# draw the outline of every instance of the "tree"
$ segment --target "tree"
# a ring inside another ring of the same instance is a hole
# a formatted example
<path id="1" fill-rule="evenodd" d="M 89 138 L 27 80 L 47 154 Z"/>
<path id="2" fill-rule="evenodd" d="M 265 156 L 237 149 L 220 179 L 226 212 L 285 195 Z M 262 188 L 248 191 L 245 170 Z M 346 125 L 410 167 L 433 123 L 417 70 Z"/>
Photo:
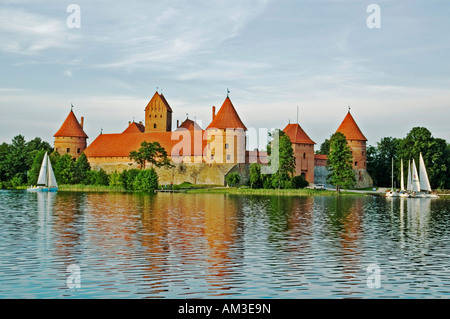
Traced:
<path id="1" fill-rule="evenodd" d="M 449 168 L 447 162 L 448 160 L 445 155 L 447 151 L 447 144 L 445 140 L 438 138 L 434 138 L 429 130 L 423 127 L 414 127 L 407 135 L 405 138 L 400 141 L 398 152 L 400 157 L 407 161 L 414 158 L 416 163 L 418 163 L 419 154 L 422 153 L 427 170 L 430 182 L 432 188 L 436 188 L 445 187 L 446 179 L 449 173 Z"/>
<path id="2" fill-rule="evenodd" d="M 353 186 L 355 182 L 355 174 L 352 168 L 352 153 L 347 143 L 345 136 L 341 132 L 337 132 L 330 138 L 330 152 L 327 163 L 329 174 L 327 180 L 331 184 L 336 186 L 336 191 L 340 194 L 341 185 L 348 188 Z"/>
<path id="3" fill-rule="evenodd" d="M 26 175 L 29 168 L 28 164 L 28 155 L 25 138 L 21 135 L 18 135 L 13 138 L 4 162 L 6 170 L 6 178 L 11 179 L 14 177 L 21 178 L 19 179 L 26 182 Z"/>
<path id="4" fill-rule="evenodd" d="M 392 160 L 394 159 L 394 180 L 398 180 L 398 176 L 400 167 L 398 152 L 399 145 L 401 140 L 393 137 L 384 137 L 377 143 L 377 147 L 369 146 L 366 151 L 367 167 L 368 172 L 374 181 L 374 185 L 381 186 L 391 186 L 392 181 L 391 180 Z"/>
<path id="5" fill-rule="evenodd" d="M 273 188 L 290 187 L 290 181 L 295 172 L 295 158 L 291 142 L 288 136 L 281 130 L 277 129 L 277 131 L 272 135 L 279 137 L 278 142 L 279 150 L 278 159 L 275 157 L 272 158 L 272 143 L 275 141 L 271 141 L 267 146 L 268 155 L 271 158 L 269 164 L 271 165 L 278 164 L 278 171 L 271 175 L 271 183 Z"/>
<path id="6" fill-rule="evenodd" d="M 140 150 L 130 152 L 129 158 L 137 162 L 141 169 L 145 169 L 146 162 L 148 162 L 155 166 L 159 167 L 164 166 L 171 166 L 171 165 L 168 159 L 167 153 L 163 147 L 157 142 L 150 142 L 142 141 Z"/>
<path id="7" fill-rule="evenodd" d="M 57 156 L 56 159 L 56 163 L 52 166 L 54 166 L 54 173 L 58 184 L 73 184 L 74 182 L 75 168 L 75 162 L 73 158 L 68 154 L 67 153 L 62 156 Z"/>
<path id="8" fill-rule="evenodd" d="M 308 180 L 307 182 L 304 176 L 305 175 L 297 175 L 299 176 L 294 176 L 292 179 L 292 188 L 297 189 L 304 188 L 309 185 Z"/>
<path id="9" fill-rule="evenodd" d="M 233 186 L 234 186 L 240 183 L 241 179 L 241 178 L 240 174 L 236 172 L 231 172 L 233 173 L 229 173 L 226 177 L 226 181 L 228 185 Z"/>
<path id="10" fill-rule="evenodd" d="M 262 187 L 262 183 L 261 170 L 260 164 L 256 163 L 251 163 L 250 166 L 249 178 L 250 188 L 260 188 Z"/>
<path id="11" fill-rule="evenodd" d="M 123 187 L 127 190 L 133 190 L 133 184 L 136 177 L 140 171 L 137 169 L 131 169 L 129 170 L 124 170 L 120 175 L 120 180 Z"/>
<path id="12" fill-rule="evenodd" d="M 147 170 L 141 170 L 136 176 L 133 183 L 133 189 L 141 191 L 151 192 L 158 188 L 158 176 L 154 168 L 151 168 Z"/>
<path id="13" fill-rule="evenodd" d="M 88 171 L 90 171 L 91 167 L 84 152 L 78 157 L 78 158 L 75 163 L 74 172 L 74 183 L 82 183 L 86 184 Z"/>
<path id="14" fill-rule="evenodd" d="M 316 154 L 319 154 L 328 155 L 330 151 L 330 141 L 329 139 L 325 139 L 325 141 L 321 144 L 320 148 L 321 149 L 316 151 Z"/>

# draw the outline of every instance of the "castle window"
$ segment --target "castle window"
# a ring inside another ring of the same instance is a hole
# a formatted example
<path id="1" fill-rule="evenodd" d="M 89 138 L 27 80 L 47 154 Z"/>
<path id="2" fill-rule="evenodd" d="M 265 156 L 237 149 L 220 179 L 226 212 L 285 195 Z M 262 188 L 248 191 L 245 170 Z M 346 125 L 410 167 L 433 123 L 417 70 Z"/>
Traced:
<path id="1" fill-rule="evenodd" d="M 226 159 L 229 160 L 230 160 L 230 155 L 227 155 Z"/>
<path id="2" fill-rule="evenodd" d="M 77 151 L 78 155 L 80 152 L 80 148 L 78 148 Z"/>
<path id="3" fill-rule="evenodd" d="M 211 160 L 214 160 L 214 154 L 211 154 Z"/>
<path id="4" fill-rule="evenodd" d="M 356 161 L 355 161 L 355 165 L 356 167 L 358 162 Z"/>
<path id="5" fill-rule="evenodd" d="M 229 149 L 229 144 L 227 143 L 225 143 L 225 149 Z"/>
<path id="6" fill-rule="evenodd" d="M 156 122 L 153 127 L 154 128 L 156 129 L 157 125 L 156 126 Z"/>
<path id="7" fill-rule="evenodd" d="M 160 118 L 162 118 L 162 115 L 160 115 Z"/>
<path id="8" fill-rule="evenodd" d="M 68 154 L 70 152 L 70 148 L 67 148 L 66 152 L 67 151 Z"/>
<path id="9" fill-rule="evenodd" d="M 306 153 L 303 153 L 303 159 L 306 159 Z"/>

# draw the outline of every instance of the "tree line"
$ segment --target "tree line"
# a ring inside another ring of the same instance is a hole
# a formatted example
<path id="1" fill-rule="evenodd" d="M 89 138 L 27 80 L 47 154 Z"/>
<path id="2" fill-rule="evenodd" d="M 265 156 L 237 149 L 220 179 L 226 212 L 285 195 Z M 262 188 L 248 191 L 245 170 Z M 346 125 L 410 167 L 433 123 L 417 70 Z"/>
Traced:
<path id="1" fill-rule="evenodd" d="M 26 186 L 36 185 L 41 166 L 45 153 L 49 153 L 49 157 L 54 171 L 55 177 L 59 185 L 72 185 L 76 184 L 106 186 L 113 186 L 127 190 L 147 191 L 151 191 L 158 188 L 158 177 L 156 171 L 152 168 L 148 170 L 138 169 L 131 169 L 107 174 L 105 170 L 101 169 L 97 170 L 92 170 L 86 156 L 83 152 L 76 160 L 68 154 L 61 155 L 53 150 L 49 143 L 43 141 L 38 137 L 27 142 L 21 134 L 13 138 L 11 143 L 2 143 L 0 146 L 0 188 L 14 188 Z M 141 149 L 130 154 L 130 158 L 135 158 L 139 153 L 152 154 L 156 159 L 160 154 L 154 154 L 152 150 L 161 151 L 158 144 L 149 143 L 141 147 Z M 147 148 L 151 148 L 150 152 Z M 163 163 L 167 163 L 166 159 Z"/>
<path id="2" fill-rule="evenodd" d="M 426 127 L 415 127 L 403 138 L 383 137 L 375 146 L 369 145 L 366 150 L 367 170 L 373 181 L 375 186 L 380 186 L 391 187 L 391 182 L 392 160 L 394 161 L 394 180 L 398 189 L 401 173 L 401 160 L 403 160 L 404 168 L 404 176 L 406 179 L 407 173 L 408 161 L 415 160 L 416 164 L 419 163 L 419 154 L 422 153 L 432 189 L 450 189 L 450 145 L 444 139 L 433 137 L 431 132 Z M 325 140 L 320 147 L 316 154 L 321 154 L 330 155 L 333 148 L 332 143 L 333 138 Z"/>

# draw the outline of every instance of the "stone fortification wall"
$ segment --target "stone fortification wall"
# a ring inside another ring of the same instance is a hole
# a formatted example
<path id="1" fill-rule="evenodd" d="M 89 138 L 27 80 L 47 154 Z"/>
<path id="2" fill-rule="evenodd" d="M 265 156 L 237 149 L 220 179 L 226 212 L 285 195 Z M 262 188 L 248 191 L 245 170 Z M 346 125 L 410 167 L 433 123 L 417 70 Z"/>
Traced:
<path id="1" fill-rule="evenodd" d="M 226 185 L 225 179 L 227 174 L 231 172 L 237 172 L 241 174 L 242 178 L 242 182 L 244 182 L 248 179 L 249 171 L 249 164 L 220 164 L 198 163 L 179 163 L 170 168 L 159 167 L 155 168 L 159 178 L 159 185 L 172 184 L 180 184 L 184 182 L 188 182 L 194 184 L 221 185 Z M 89 158 L 90 166 L 94 170 L 104 169 L 107 173 L 111 173 L 115 171 L 120 172 L 127 169 L 138 168 L 137 164 L 131 161 L 127 158 L 116 158 L 112 159 L 94 158 Z"/>
<path id="2" fill-rule="evenodd" d="M 365 169 L 354 169 L 356 182 L 355 188 L 364 188 L 373 187 L 373 181 L 372 179 Z M 314 171 L 314 176 L 315 184 L 323 184 L 327 187 L 334 187 L 333 185 L 329 184 L 326 180 L 329 173 L 327 167 L 325 166 L 315 166 Z"/>

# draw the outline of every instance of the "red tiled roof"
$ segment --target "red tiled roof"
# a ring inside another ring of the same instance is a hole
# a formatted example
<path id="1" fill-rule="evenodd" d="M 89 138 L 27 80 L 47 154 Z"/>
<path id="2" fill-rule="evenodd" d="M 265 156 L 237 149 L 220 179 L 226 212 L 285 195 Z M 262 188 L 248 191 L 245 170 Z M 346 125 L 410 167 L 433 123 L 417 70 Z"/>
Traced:
<path id="1" fill-rule="evenodd" d="M 312 140 L 311 140 L 307 134 L 304 131 L 299 124 L 289 124 L 282 130 L 288 135 L 289 139 L 290 137 L 291 143 L 300 144 L 317 144 Z"/>
<path id="2" fill-rule="evenodd" d="M 172 149 L 175 145 L 184 140 L 180 137 L 177 141 L 171 139 L 173 132 L 149 132 L 147 133 L 110 134 L 101 134 L 83 151 L 87 157 L 128 157 L 131 151 L 140 149 L 142 141 L 153 142 L 157 141 L 166 151 L 169 157 L 171 155 Z M 183 148 L 180 155 L 202 155 L 204 147 L 206 146 L 206 140 L 201 140 L 201 150 L 194 147 L 194 136 L 191 136 L 191 154 L 187 154 Z M 203 136 L 203 130 L 200 135 Z"/>
<path id="3" fill-rule="evenodd" d="M 186 119 L 177 129 L 178 131 L 178 128 L 184 128 L 190 130 L 201 130 L 201 127 L 195 122 L 189 119 Z"/>
<path id="4" fill-rule="evenodd" d="M 71 110 L 69 114 L 58 131 L 55 133 L 54 137 L 81 137 L 88 138 L 88 137 L 79 123 L 77 119 L 72 110 Z"/>
<path id="5" fill-rule="evenodd" d="M 358 140 L 367 141 L 366 137 L 363 134 L 356 123 L 350 112 L 348 112 L 346 116 L 336 132 L 340 132 L 344 134 L 347 140 Z"/>
<path id="6" fill-rule="evenodd" d="M 328 158 L 328 156 L 323 154 L 314 154 L 314 159 L 323 160 L 327 160 Z"/>
<path id="7" fill-rule="evenodd" d="M 141 123 L 131 122 L 126 130 L 123 131 L 122 134 L 127 133 L 141 133 L 145 132 L 145 126 Z"/>
<path id="8" fill-rule="evenodd" d="M 247 130 L 246 126 L 243 123 L 240 118 L 229 97 L 227 97 L 216 115 L 213 120 L 207 128 L 228 129 L 226 128 L 235 129 L 240 128 L 244 130 Z"/>

